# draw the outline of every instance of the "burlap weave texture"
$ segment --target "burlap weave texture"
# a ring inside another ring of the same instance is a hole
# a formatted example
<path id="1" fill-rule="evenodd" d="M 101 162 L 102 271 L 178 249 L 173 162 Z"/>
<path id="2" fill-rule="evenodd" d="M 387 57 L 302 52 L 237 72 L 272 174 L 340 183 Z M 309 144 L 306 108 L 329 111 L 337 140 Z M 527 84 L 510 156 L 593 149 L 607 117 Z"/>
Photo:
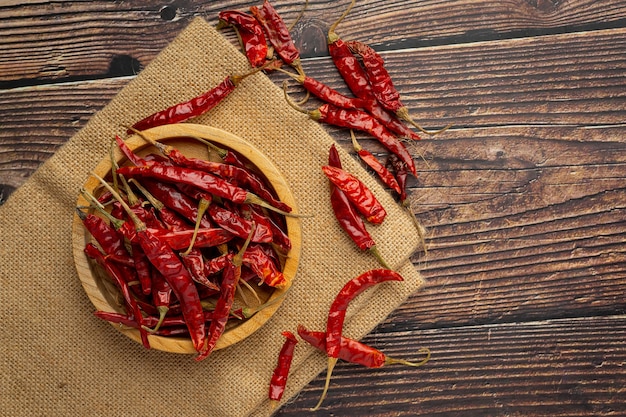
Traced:
<path id="1" fill-rule="evenodd" d="M 131 123 L 150 113 L 198 94 L 221 82 L 227 75 L 244 73 L 250 69 L 242 54 L 204 20 L 198 17 L 100 112 L 0 207 L 0 323 L 0 350 L 2 365 L 0 380 L 0 414 L 4 416 L 249 416 L 266 416 L 271 413 L 266 399 L 269 380 L 282 341 L 281 330 L 295 331 L 298 322 L 312 329 L 324 329 L 328 306 L 345 281 L 378 265 L 372 256 L 360 252 L 338 226 L 330 208 L 328 184 L 319 168 L 327 162 L 328 150 L 333 140 L 322 127 L 285 104 L 281 89 L 260 73 L 246 79 L 224 103 L 195 122 L 222 128 L 253 143 L 271 158 L 286 178 L 298 202 L 300 212 L 316 215 L 303 220 L 303 245 L 301 263 L 290 294 L 274 317 L 251 337 L 198 363 L 189 356 L 146 350 L 92 315 L 93 309 L 78 280 L 72 259 L 70 226 L 78 190 L 98 161 L 107 155 L 110 140 L 116 134 L 125 134 L 122 125 Z M 380 198 L 390 215 L 383 226 L 370 228 L 383 256 L 402 273 L 406 282 L 383 285 L 360 296 L 349 310 L 344 334 L 360 339 L 423 283 L 411 262 L 404 262 L 420 243 L 410 218 L 355 160 L 340 149 L 344 166 L 364 180 Z M 326 358 L 302 342 L 296 350 L 285 401 L 325 368 Z"/>

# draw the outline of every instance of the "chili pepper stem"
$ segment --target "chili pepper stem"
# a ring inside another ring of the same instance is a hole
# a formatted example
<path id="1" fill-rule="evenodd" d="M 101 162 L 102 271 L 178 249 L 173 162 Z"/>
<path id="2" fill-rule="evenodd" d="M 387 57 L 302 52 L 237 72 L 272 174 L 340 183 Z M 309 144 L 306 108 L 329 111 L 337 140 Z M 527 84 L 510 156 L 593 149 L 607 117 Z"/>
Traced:
<path id="1" fill-rule="evenodd" d="M 143 325 L 142 326 L 143 329 L 150 333 L 156 333 L 160 328 L 164 320 L 166 315 L 169 310 L 169 307 L 162 305 L 164 306 L 158 306 L 157 309 L 159 313 L 159 319 L 154 328 L 151 328 L 147 326 Z"/>
<path id="2" fill-rule="evenodd" d="M 339 358 L 329 357 L 328 360 L 327 374 L 323 391 L 319 400 L 315 407 L 312 408 L 311 411 L 317 411 L 321 406 L 327 395 L 329 387 L 332 372 Z"/>
<path id="3" fill-rule="evenodd" d="M 375 245 L 368 249 L 370 253 L 372 253 L 377 260 L 381 266 L 387 269 L 392 269 L 386 262 L 382 257 L 378 250 L 378 249 Z"/>
<path id="4" fill-rule="evenodd" d="M 187 256 L 192 250 L 196 240 L 201 223 L 202 217 L 203 217 L 211 202 L 205 198 L 201 198 L 198 205 L 198 209 L 195 227 L 194 228 L 194 232 L 191 239 L 189 246 L 186 251 L 182 252 L 180 256 Z"/>
<path id="5" fill-rule="evenodd" d="M 304 14 L 308 6 L 308 0 L 306 0 L 304 6 L 294 21 L 288 28 L 291 31 L 300 20 Z"/>
<path id="6" fill-rule="evenodd" d="M 147 227 L 131 209 L 128 205 L 122 198 L 117 191 L 112 188 L 105 180 L 93 172 L 92 175 L 109 191 L 110 191 L 114 198 L 118 200 L 124 209 L 135 226 L 136 231 L 142 231 L 147 229 Z"/>
<path id="7" fill-rule="evenodd" d="M 338 20 L 333 23 L 330 27 L 328 31 L 327 40 L 328 44 L 330 44 L 338 40 L 339 36 L 335 33 L 335 31 L 337 27 L 341 22 L 349 13 L 354 6 L 356 2 L 356 0 L 352 0 L 349 6 L 348 7 L 338 19 Z"/>
<path id="8" fill-rule="evenodd" d="M 449 124 L 443 128 L 438 130 L 432 131 L 427 130 L 421 126 L 417 123 L 410 117 L 409 112 L 407 107 L 402 107 L 396 111 L 396 115 L 402 120 L 407 122 L 416 128 L 423 133 L 432 136 L 439 134 L 449 129 L 453 124 Z"/>
<path id="9" fill-rule="evenodd" d="M 415 367 L 419 367 L 423 365 L 430 360 L 431 353 L 428 348 L 422 348 L 416 353 L 422 353 L 426 355 L 424 359 L 418 362 L 412 362 L 401 359 L 395 358 L 385 357 L 385 365 L 389 365 L 398 364 L 402 365 Z"/>
<path id="10" fill-rule="evenodd" d="M 287 212 L 279 209 L 273 206 L 253 193 L 248 192 L 244 203 L 251 204 L 255 204 L 272 211 L 287 217 L 304 218 L 308 218 L 313 217 L 313 215 L 299 214 Z"/>

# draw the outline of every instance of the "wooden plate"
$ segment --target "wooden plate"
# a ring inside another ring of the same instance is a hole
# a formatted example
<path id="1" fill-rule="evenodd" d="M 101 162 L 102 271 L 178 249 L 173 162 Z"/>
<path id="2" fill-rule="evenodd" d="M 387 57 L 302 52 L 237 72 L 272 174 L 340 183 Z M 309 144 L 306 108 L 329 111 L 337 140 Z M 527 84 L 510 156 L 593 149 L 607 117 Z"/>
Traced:
<path id="1" fill-rule="evenodd" d="M 249 160 L 266 178 L 273 188 L 280 200 L 292 207 L 294 213 L 298 212 L 296 202 L 285 179 L 273 163 L 253 145 L 243 139 L 222 130 L 204 125 L 190 124 L 177 124 L 157 127 L 144 132 L 153 139 L 174 146 L 187 156 L 208 159 L 207 146 L 190 138 L 198 137 L 212 142 L 222 148 L 232 149 Z M 262 301 L 272 301 L 269 306 L 260 311 L 250 318 L 228 328 L 219 340 L 215 349 L 222 349 L 244 339 L 259 328 L 277 311 L 294 279 L 298 267 L 301 247 L 301 221 L 295 217 L 286 217 L 287 232 L 292 244 L 292 248 L 284 263 L 282 271 L 287 282 L 284 288 L 268 290 L 260 295 Z M 111 312 L 123 312 L 122 308 L 116 304 L 117 291 L 103 276 L 103 272 L 87 258 L 83 251 L 86 244 L 92 239 L 76 214 L 73 219 L 72 228 L 73 254 L 79 278 L 86 293 L 97 310 Z M 190 338 L 178 338 L 149 335 L 150 346 L 154 349 L 178 353 L 196 353 Z M 135 134 L 125 141 L 137 154 L 159 153 L 154 147 Z M 93 172 L 103 178 L 111 173 L 111 163 L 108 157 L 98 164 Z M 114 324 L 116 329 L 141 344 L 141 338 L 138 330 L 122 328 Z M 101 184 L 91 175 L 83 185 L 88 192 L 97 192 Z M 127 161 L 116 148 L 114 155 L 119 165 L 124 165 Z M 83 206 L 88 203 L 80 195 L 76 206 Z"/>

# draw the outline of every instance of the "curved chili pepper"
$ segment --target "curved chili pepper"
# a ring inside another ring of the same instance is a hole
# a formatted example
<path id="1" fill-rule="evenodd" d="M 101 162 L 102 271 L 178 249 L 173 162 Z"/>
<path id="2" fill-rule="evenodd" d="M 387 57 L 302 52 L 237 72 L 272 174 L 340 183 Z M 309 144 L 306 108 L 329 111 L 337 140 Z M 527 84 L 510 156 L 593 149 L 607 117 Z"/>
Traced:
<path id="1" fill-rule="evenodd" d="M 331 182 L 330 184 L 331 192 L 331 205 L 335 216 L 340 226 L 356 244 L 362 250 L 369 250 L 383 267 L 390 269 L 380 254 L 374 241 L 367 229 L 363 221 L 348 198 L 343 191 L 342 191 Z M 329 166 L 342 169 L 341 161 L 335 145 L 333 144 L 329 151 Z"/>
<path id="2" fill-rule="evenodd" d="M 342 336 L 341 338 L 340 349 L 338 358 L 347 362 L 362 365 L 369 368 L 380 368 L 387 365 L 399 364 L 416 367 L 422 366 L 430 359 L 430 350 L 423 348 L 417 352 L 426 354 L 426 358 L 419 362 L 411 362 L 401 359 L 389 357 L 379 350 L 353 339 Z M 322 351 L 326 352 L 326 333 L 307 330 L 304 326 L 298 325 L 297 332 L 301 338 L 312 346 Z"/>
<path id="3" fill-rule="evenodd" d="M 148 116 L 132 125 L 132 128 L 141 131 L 154 127 L 169 124 L 179 123 L 201 115 L 207 112 L 222 102 L 228 96 L 232 93 L 242 80 L 262 69 L 262 67 L 241 75 L 234 75 L 228 76 L 216 86 L 206 92 L 187 101 L 182 102 Z M 133 129 L 128 129 L 127 133 L 132 133 Z"/>
<path id="4" fill-rule="evenodd" d="M 182 310 L 194 347 L 197 352 L 203 352 L 206 348 L 206 334 L 204 317 L 197 289 L 194 284 L 190 274 L 169 245 L 156 235 L 148 231 L 146 226 L 128 206 L 108 183 L 98 176 L 93 174 L 113 195 L 122 205 L 135 226 L 137 240 L 150 262 L 163 276 L 181 304 Z"/>
<path id="5" fill-rule="evenodd" d="M 296 75 L 283 71 L 297 81 L 310 93 L 329 104 L 346 109 L 365 110 L 378 120 L 387 128 L 392 132 L 402 137 L 417 140 L 422 139 L 418 135 L 395 116 L 390 113 L 380 106 L 375 99 L 364 99 L 356 97 L 349 97 L 344 95 L 320 81 L 305 75 Z"/>
<path id="6" fill-rule="evenodd" d="M 365 216 L 367 220 L 373 223 L 378 224 L 382 223 L 386 216 L 386 212 L 384 208 L 375 196 L 363 182 L 353 175 L 345 170 L 327 165 L 321 168 L 329 180 L 345 194 L 359 212 Z"/>
<path id="7" fill-rule="evenodd" d="M 208 332 L 208 338 L 205 349 L 195 359 L 199 361 L 209 356 L 215 347 L 217 342 L 223 333 L 227 322 L 230 315 L 230 311 L 234 301 L 235 292 L 241 276 L 241 268 L 243 261 L 243 256 L 250 242 L 251 237 L 254 232 L 253 229 L 238 253 L 227 257 L 228 261 L 225 266 L 222 272 L 222 279 L 220 285 L 220 293 L 215 308 Z"/>
<path id="8" fill-rule="evenodd" d="M 172 231 L 165 229 L 148 229 L 151 233 L 156 235 L 173 250 L 183 250 L 188 248 L 195 230 L 190 228 L 185 230 L 176 230 Z M 215 247 L 228 242 L 234 238 L 233 234 L 221 228 L 199 228 L 197 234 L 194 244 L 195 248 Z"/>
<path id="9" fill-rule="evenodd" d="M 264 251 L 262 247 L 257 245 L 250 245 L 243 255 L 243 263 L 249 268 L 254 271 L 256 275 L 262 279 L 264 283 L 272 287 L 279 288 L 284 288 L 287 282 L 284 275 L 269 256 Z"/>
<path id="10" fill-rule="evenodd" d="M 361 58 L 365 72 L 371 86 L 371 91 L 383 108 L 391 112 L 401 119 L 409 123 L 424 133 L 431 135 L 437 134 L 447 130 L 450 126 L 444 128 L 433 132 L 428 131 L 419 125 L 410 117 L 408 108 L 402 102 L 399 93 L 395 87 L 392 78 L 385 67 L 384 59 L 375 50 L 365 43 L 358 41 L 349 41 L 345 43 L 353 53 L 358 54 Z"/>
<path id="11" fill-rule="evenodd" d="M 285 63 L 294 67 L 299 73 L 303 73 L 300 58 L 300 54 L 294 43 L 288 28 L 282 18 L 273 7 L 268 0 L 264 0 L 261 8 L 253 5 L 250 9 L 251 13 L 259 22 L 265 31 L 268 40 L 274 48 L 276 52 Z"/>
<path id="12" fill-rule="evenodd" d="M 123 260 L 127 262 L 132 261 L 131 256 L 125 246 L 123 240 L 113 227 L 100 217 L 90 213 L 85 213 L 77 208 L 76 211 L 77 215 L 82 222 L 85 228 L 98 243 L 106 255 L 111 255 L 115 259 Z"/>
<path id="13" fill-rule="evenodd" d="M 254 233 L 250 241 L 254 242 L 269 243 L 273 241 L 273 236 L 271 230 L 264 224 L 257 224 L 245 219 L 234 212 L 214 204 L 209 207 L 208 212 L 212 220 L 219 226 L 238 237 L 245 238 L 249 235 L 254 226 Z"/>
<path id="14" fill-rule="evenodd" d="M 273 406 L 282 398 L 287 382 L 295 348 L 298 341 L 294 334 L 288 331 L 280 333 L 286 338 L 279 353 L 277 365 L 273 372 L 270 383 L 269 392 L 269 398 Z"/>
<path id="15" fill-rule="evenodd" d="M 399 194 L 401 194 L 401 190 L 396 179 L 390 171 L 370 152 L 366 150 L 359 144 L 353 131 L 351 131 L 351 135 L 353 147 L 359 156 L 361 160 L 371 168 L 385 184 L 391 188 Z"/>
<path id="16" fill-rule="evenodd" d="M 228 24 L 234 27 L 238 35 L 247 58 L 252 67 L 258 67 L 263 65 L 266 61 L 268 57 L 268 50 L 267 41 L 262 27 L 257 19 L 243 12 L 235 10 L 226 10 L 219 12 L 218 17 L 223 24 Z M 218 29 L 222 26 L 218 23 Z"/>
<path id="17" fill-rule="evenodd" d="M 143 324 L 143 318 L 139 306 L 131 293 L 128 285 L 122 277 L 122 274 L 116 265 L 106 260 L 101 252 L 95 245 L 88 243 L 84 250 L 85 254 L 90 258 L 96 261 L 100 266 L 104 268 L 108 275 L 114 282 L 125 300 L 127 312 L 130 314 L 132 311 L 132 316 L 140 325 Z M 142 342 L 145 348 L 150 349 L 150 345 L 146 331 L 140 328 L 140 334 Z"/>
<path id="18" fill-rule="evenodd" d="M 383 282 L 390 281 L 403 281 L 403 277 L 395 271 L 387 269 L 374 269 L 365 272 L 347 282 L 336 296 L 329 310 L 327 322 L 326 335 L 326 351 L 328 358 L 328 367 L 325 385 L 320 399 L 314 410 L 318 409 L 321 405 L 326 396 L 331 378 L 332 371 L 338 360 L 341 349 L 341 340 L 346 311 L 351 301 L 357 296 L 372 287 Z"/>
<path id="19" fill-rule="evenodd" d="M 394 171 L 394 174 L 401 191 L 399 195 L 400 201 L 404 203 L 407 197 L 407 185 L 408 173 L 406 165 L 394 154 L 389 154 L 388 161 L 387 165 L 390 165 Z"/>
<path id="20" fill-rule="evenodd" d="M 168 182 L 178 182 L 194 186 L 222 198 L 238 203 L 244 203 L 257 204 L 261 206 L 288 216 L 299 216 L 294 214 L 285 212 L 273 206 L 256 195 L 240 187 L 236 186 L 221 178 L 209 173 L 179 166 L 171 166 L 155 163 L 155 164 L 144 166 L 128 166 L 120 167 L 117 171 L 121 174 L 131 178 L 136 177 L 145 177 L 157 179 Z"/>
<path id="21" fill-rule="evenodd" d="M 339 127 L 343 127 L 365 132 L 376 138 L 386 149 L 395 154 L 405 162 L 415 176 L 417 175 L 415 164 L 411 155 L 403 143 L 396 137 L 381 123 L 375 117 L 364 111 L 356 109 L 342 109 L 327 103 L 314 110 L 309 112 L 309 117 L 315 120 Z"/>

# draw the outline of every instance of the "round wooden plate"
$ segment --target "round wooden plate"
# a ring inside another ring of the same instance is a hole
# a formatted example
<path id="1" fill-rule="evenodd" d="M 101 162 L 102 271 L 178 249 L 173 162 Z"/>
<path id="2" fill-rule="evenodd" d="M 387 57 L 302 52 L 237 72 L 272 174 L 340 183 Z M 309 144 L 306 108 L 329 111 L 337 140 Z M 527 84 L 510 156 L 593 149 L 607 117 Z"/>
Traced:
<path id="1" fill-rule="evenodd" d="M 294 213 L 298 212 L 295 199 L 285 179 L 273 163 L 252 144 L 237 136 L 210 126 L 185 123 L 161 126 L 143 132 L 154 140 L 174 146 L 187 156 L 206 159 L 210 157 L 206 145 L 191 138 L 197 137 L 207 140 L 222 148 L 232 149 L 249 160 L 266 178 L 273 188 L 280 200 L 292 207 Z M 215 349 L 222 349 L 244 339 L 259 328 L 277 311 L 293 281 L 298 267 L 301 248 L 301 223 L 298 217 L 286 217 L 287 232 L 292 244 L 292 248 L 286 259 L 282 270 L 287 282 L 284 288 L 272 290 L 259 294 L 263 302 L 271 301 L 269 306 L 261 310 L 253 316 L 228 328 L 219 340 Z M 82 224 L 81 220 L 75 214 L 72 225 L 72 238 L 74 259 L 79 278 L 86 293 L 97 310 L 112 312 L 124 312 L 117 302 L 117 291 L 104 276 L 99 267 L 90 262 L 83 250 L 91 237 Z M 190 338 L 178 338 L 149 335 L 149 341 L 152 348 L 168 352 L 196 354 Z M 135 134 L 124 142 L 138 154 L 158 153 L 157 149 Z M 110 174 L 112 165 L 109 158 L 104 158 L 92 172 L 105 179 Z M 85 190 L 96 194 L 100 187 L 98 180 L 91 175 L 84 184 Z M 116 329 L 141 344 L 141 338 L 138 330 L 124 328 L 114 325 Z M 116 148 L 114 156 L 119 165 L 124 165 L 127 161 Z M 88 205 L 83 197 L 78 196 L 77 207 Z"/>

